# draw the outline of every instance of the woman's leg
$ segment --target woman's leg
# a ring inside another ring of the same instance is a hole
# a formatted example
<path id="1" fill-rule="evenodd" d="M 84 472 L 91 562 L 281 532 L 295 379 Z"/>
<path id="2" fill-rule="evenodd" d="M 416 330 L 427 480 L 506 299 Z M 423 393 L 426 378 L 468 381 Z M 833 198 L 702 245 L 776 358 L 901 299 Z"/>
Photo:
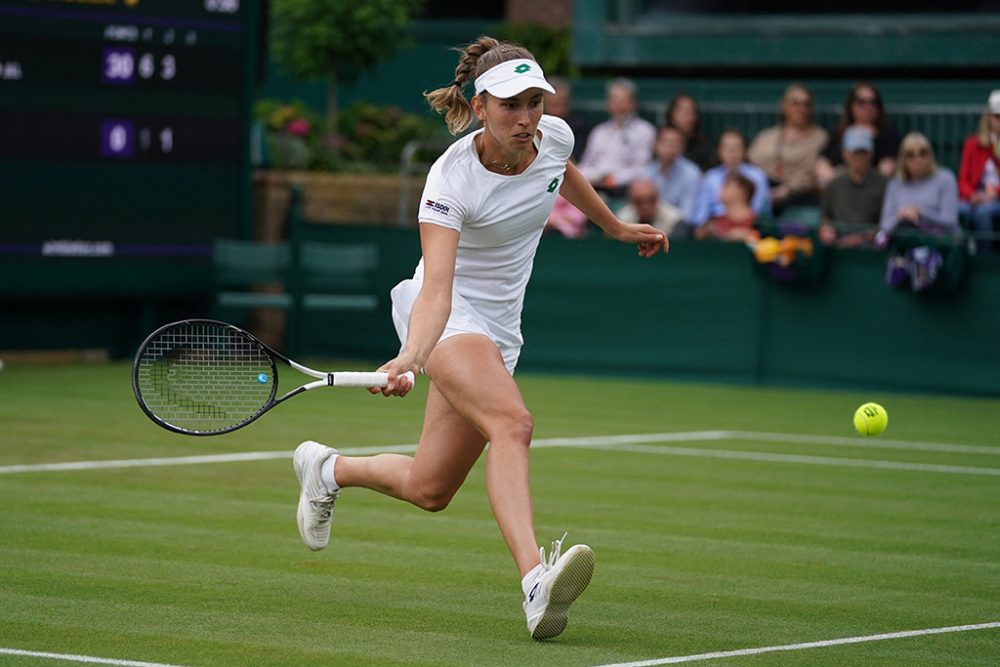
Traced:
<path id="1" fill-rule="evenodd" d="M 392 454 L 383 454 L 371 457 L 351 457 L 338 455 L 333 449 L 312 441 L 303 442 L 295 451 L 293 462 L 301 487 L 297 517 L 301 538 L 311 550 L 323 549 L 328 543 L 334 506 L 341 488 L 355 486 L 365 487 L 412 503 L 429 511 L 437 511 L 445 508 L 464 481 L 470 469 L 481 454 L 485 444 L 483 436 L 455 413 L 448 402 L 431 382 L 426 408 L 424 429 L 414 457 Z M 331 464 L 333 477 L 324 477 L 326 468 Z"/>
<path id="2" fill-rule="evenodd" d="M 414 458 L 388 453 L 372 457 L 337 457 L 334 473 L 337 482 L 341 487 L 358 486 L 368 488 L 415 504 L 431 511 L 443 509 L 458 490 L 489 439 L 490 447 L 487 456 L 487 491 L 498 525 L 522 575 L 539 564 L 528 476 L 528 453 L 533 427 L 532 419 L 496 345 L 487 337 L 476 334 L 462 334 L 440 342 L 424 366 L 431 380 L 422 435 Z"/>
<path id="3" fill-rule="evenodd" d="M 457 413 L 489 440 L 486 464 L 487 492 L 497 523 L 522 576 L 540 563 L 535 533 L 529 479 L 529 451 L 533 430 L 533 418 L 525 405 L 517 384 L 506 368 L 499 350 L 494 343 L 482 335 L 460 335 L 448 339 L 437 346 L 426 363 L 426 371 Z"/>
<path id="4" fill-rule="evenodd" d="M 991 239 L 994 229 L 993 221 L 1000 213 L 1000 202 L 995 201 L 971 207 L 970 216 L 973 227 L 979 238 L 977 240 L 977 249 L 980 254 L 988 254 L 991 250 L 992 245 Z"/>
<path id="5" fill-rule="evenodd" d="M 414 457 L 396 454 L 382 454 L 370 457 L 338 456 L 333 474 L 341 487 L 364 487 L 409 502 L 428 511 L 443 510 L 460 487 L 483 450 L 486 442 L 483 436 L 458 415 L 432 381 L 429 386 L 423 428 Z"/>
<path id="6" fill-rule="evenodd" d="M 525 598 L 523 605 L 528 628 L 533 639 L 542 640 L 559 635 L 567 625 L 569 606 L 585 591 L 594 570 L 594 552 L 586 545 L 576 545 L 542 567 L 536 542 L 528 473 L 528 457 L 534 422 L 494 342 L 479 334 L 462 334 L 438 343 L 424 367 L 431 381 L 423 431 L 414 458 L 389 454 L 369 458 L 337 457 L 334 472 L 339 486 L 362 486 L 408 501 L 429 510 L 443 509 L 458 490 L 488 440 L 490 444 L 487 459 L 487 491 L 496 521 L 520 572 Z M 325 530 L 329 532 L 329 516 L 327 512 Z"/>

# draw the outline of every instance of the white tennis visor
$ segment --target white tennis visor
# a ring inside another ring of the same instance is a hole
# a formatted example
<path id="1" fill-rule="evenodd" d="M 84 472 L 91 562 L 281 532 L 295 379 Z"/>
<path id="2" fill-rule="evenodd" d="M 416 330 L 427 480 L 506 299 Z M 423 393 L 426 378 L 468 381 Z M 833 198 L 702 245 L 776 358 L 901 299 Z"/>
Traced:
<path id="1" fill-rule="evenodd" d="M 477 96 L 485 91 L 494 96 L 502 99 L 511 98 L 531 88 L 537 88 L 550 93 L 555 93 L 554 88 L 545 80 L 543 70 L 538 63 L 529 59 L 516 59 L 507 61 L 493 67 L 483 74 L 475 79 L 475 89 Z"/>

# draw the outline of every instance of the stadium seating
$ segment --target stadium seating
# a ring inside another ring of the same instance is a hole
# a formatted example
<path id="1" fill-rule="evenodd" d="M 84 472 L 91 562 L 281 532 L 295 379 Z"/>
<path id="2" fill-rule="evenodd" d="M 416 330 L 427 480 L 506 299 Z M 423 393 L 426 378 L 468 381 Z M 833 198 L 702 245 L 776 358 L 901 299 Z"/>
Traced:
<path id="1" fill-rule="evenodd" d="M 285 312 L 283 348 L 293 353 L 299 344 L 299 334 L 304 328 L 304 319 L 310 311 L 344 312 L 365 312 L 375 310 L 380 302 L 373 288 L 372 278 L 379 265 L 378 246 L 374 243 L 336 243 L 303 239 L 297 192 L 293 194 L 289 215 L 290 241 L 267 243 L 249 240 L 219 239 L 214 245 L 213 261 L 215 281 L 215 313 L 220 319 L 246 321 L 258 310 L 269 309 Z"/>

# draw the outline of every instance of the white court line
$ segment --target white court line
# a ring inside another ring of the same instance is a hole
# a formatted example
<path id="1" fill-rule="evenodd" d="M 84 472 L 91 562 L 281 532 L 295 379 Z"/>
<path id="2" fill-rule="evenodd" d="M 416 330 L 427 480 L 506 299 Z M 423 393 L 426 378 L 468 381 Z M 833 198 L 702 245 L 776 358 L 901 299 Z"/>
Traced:
<path id="1" fill-rule="evenodd" d="M 721 431 L 724 435 L 724 439 L 739 439 L 762 442 L 766 441 L 868 448 L 873 449 L 888 449 L 977 454 L 1000 456 L 1000 447 L 994 447 L 920 442 L 875 438 L 819 436 L 773 433 L 742 431 Z"/>
<path id="2" fill-rule="evenodd" d="M 82 663 L 113 665 L 121 667 L 180 667 L 180 666 L 161 663 L 103 658 L 78 655 L 31 651 L 8 648 L 0 648 L 0 654 L 28 657 L 44 658 L 48 659 Z"/>
<path id="3" fill-rule="evenodd" d="M 182 465 L 290 459 L 294 453 L 290 450 L 282 451 L 233 453 L 229 454 L 118 460 L 104 460 L 4 466 L 0 468 L 0 474 L 32 472 L 85 470 Z M 341 450 L 344 454 L 359 455 L 392 452 L 413 452 L 417 445 L 390 445 L 388 446 L 346 448 Z"/>
<path id="4" fill-rule="evenodd" d="M 885 448 L 892 449 L 1000 455 L 1000 448 L 894 440 L 868 439 L 720 430 L 708 431 L 539 439 L 533 441 L 532 448 L 576 447 L 691 457 L 884 469 L 940 473 L 1000 476 L 1000 469 L 812 456 L 726 450 L 643 446 L 648 443 L 713 441 L 737 439 L 763 441 L 794 442 L 873 449 Z M 73 462 L 0 466 L 0 474 L 53 471 L 63 471 L 269 460 L 291 458 L 290 451 L 255 452 L 179 457 Z M 388 452 L 410 453 L 416 449 L 416 443 L 396 445 L 346 448 L 341 449 L 344 454 L 361 455 Z"/>
<path id="5" fill-rule="evenodd" d="M 234 453 L 227 454 L 116 460 L 104 460 L 0 466 L 0 474 L 104 469 L 182 465 L 270 460 L 292 458 L 292 450 L 279 451 Z M 725 431 L 708 431 L 704 432 L 670 433 L 639 435 L 536 439 L 531 446 L 536 448 L 611 445 L 621 443 L 667 442 L 683 442 L 720 439 Z M 416 443 L 396 445 L 340 448 L 341 452 L 348 455 L 361 455 L 383 453 L 410 453 L 416 450 Z"/>
<path id="6" fill-rule="evenodd" d="M 701 661 L 787 651 L 792 651 L 889 640 L 921 636 L 1000 628 L 1000 621 L 980 624 L 956 626 L 897 632 L 802 643 L 716 652 L 603 665 L 596 667 L 653 667 L 662 665 Z"/>
<path id="7" fill-rule="evenodd" d="M 774 463 L 783 463 L 834 466 L 954 474 L 1000 476 L 1000 468 L 992 468 L 915 463 L 879 460 L 838 458 L 804 455 L 779 454 L 749 451 L 672 447 L 636 444 L 608 446 L 588 444 L 587 448 L 607 451 L 641 453 L 698 458 L 737 460 Z"/>

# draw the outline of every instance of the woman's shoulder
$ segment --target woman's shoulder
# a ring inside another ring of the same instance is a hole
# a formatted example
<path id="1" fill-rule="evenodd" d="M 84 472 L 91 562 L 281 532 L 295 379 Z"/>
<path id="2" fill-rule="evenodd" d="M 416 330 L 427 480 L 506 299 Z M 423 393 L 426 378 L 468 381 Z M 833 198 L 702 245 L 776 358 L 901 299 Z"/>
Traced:
<path id="1" fill-rule="evenodd" d="M 818 124 L 813 124 L 810 129 L 808 135 L 813 141 L 822 142 L 824 145 L 831 135 L 825 128 Z"/>
<path id="2" fill-rule="evenodd" d="M 563 118 L 556 116 L 547 114 L 543 114 L 539 121 L 538 127 L 543 133 L 547 131 L 559 134 L 572 136 L 572 130 L 567 122 Z"/>
<path id="3" fill-rule="evenodd" d="M 780 124 L 761 129 L 754 135 L 751 144 L 758 144 L 766 142 L 777 142 L 782 132 L 782 128 Z"/>
<path id="4" fill-rule="evenodd" d="M 567 160 L 575 144 L 574 133 L 566 121 L 559 117 L 548 115 L 542 115 L 539 121 L 538 128 L 542 135 L 543 142 L 552 141 L 554 145 L 562 147 L 566 153 Z"/>
<path id="5" fill-rule="evenodd" d="M 963 152 L 969 152 L 981 150 L 988 150 L 988 148 L 982 144 L 980 136 L 978 133 L 974 133 L 967 136 L 964 141 L 963 148 Z"/>
<path id="6" fill-rule="evenodd" d="M 428 179 L 437 183 L 439 187 L 448 186 L 461 191 L 473 176 L 475 168 L 479 166 L 474 147 L 472 145 L 475 133 L 471 133 L 453 142 L 435 161 L 432 165 L 428 175 Z"/>
<path id="7" fill-rule="evenodd" d="M 945 184 L 957 184 L 957 179 L 953 171 L 949 167 L 938 166 L 935 172 L 935 178 Z"/>

